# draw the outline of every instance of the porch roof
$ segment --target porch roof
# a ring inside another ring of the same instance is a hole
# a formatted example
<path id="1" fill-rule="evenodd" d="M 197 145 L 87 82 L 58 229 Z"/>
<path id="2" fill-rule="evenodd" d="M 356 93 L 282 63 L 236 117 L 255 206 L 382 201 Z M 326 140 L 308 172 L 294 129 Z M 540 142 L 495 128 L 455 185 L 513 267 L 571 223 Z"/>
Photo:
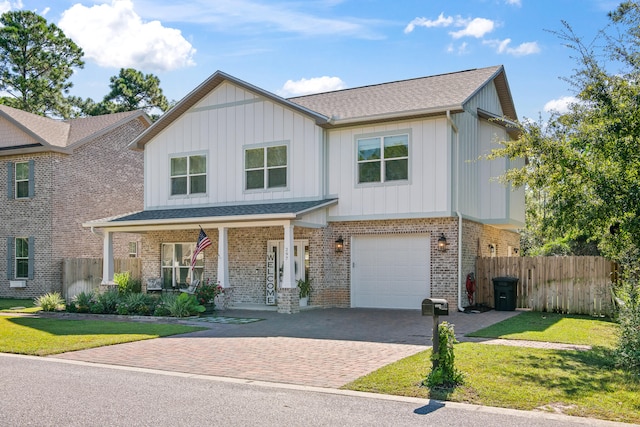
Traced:
<path id="1" fill-rule="evenodd" d="M 83 227 L 115 228 L 137 226 L 170 225 L 254 221 L 283 220 L 297 220 L 300 216 L 315 210 L 337 203 L 337 198 L 310 201 L 292 201 L 268 203 L 243 204 L 201 207 L 145 210 L 115 217 L 100 219 L 84 223 Z"/>

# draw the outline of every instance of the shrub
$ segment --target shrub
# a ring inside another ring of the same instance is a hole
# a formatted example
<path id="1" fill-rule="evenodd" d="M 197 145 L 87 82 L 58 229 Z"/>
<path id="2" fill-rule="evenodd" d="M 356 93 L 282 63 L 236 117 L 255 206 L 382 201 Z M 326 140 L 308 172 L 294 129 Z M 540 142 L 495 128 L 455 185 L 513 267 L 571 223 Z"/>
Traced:
<path id="1" fill-rule="evenodd" d="M 43 311 L 47 311 L 48 312 L 57 310 L 65 306 L 65 302 L 60 293 L 55 292 L 53 293 L 48 293 L 40 296 L 34 299 L 34 305 L 41 307 Z"/>
<path id="2" fill-rule="evenodd" d="M 139 293 L 141 292 L 141 281 L 138 279 L 133 279 L 129 271 L 126 271 L 122 273 L 114 273 L 114 281 L 118 287 L 118 291 L 120 294 Z"/>
<path id="3" fill-rule="evenodd" d="M 120 298 L 119 294 L 117 290 L 109 290 L 105 292 L 100 294 L 99 294 L 94 298 L 92 300 L 92 309 L 94 306 L 99 307 L 100 311 L 90 311 L 103 314 L 116 314 L 116 308 Z"/>
<path id="4" fill-rule="evenodd" d="M 197 290 L 195 295 L 198 302 L 203 305 L 209 303 L 214 303 L 217 295 L 224 293 L 224 288 L 217 283 L 212 283 L 208 278 L 205 283 L 198 286 Z"/>
<path id="5" fill-rule="evenodd" d="M 620 325 L 620 335 L 618 345 L 616 349 L 617 363 L 622 367 L 640 376 L 640 285 L 636 277 L 627 277 L 621 281 L 621 285 L 617 292 L 619 303 L 619 310 L 618 317 Z"/>
<path id="6" fill-rule="evenodd" d="M 454 345 L 458 341 L 455 339 L 454 326 L 445 321 L 438 325 L 439 349 L 438 353 L 432 352 L 431 358 L 432 362 L 437 362 L 437 367 L 430 372 L 423 384 L 431 388 L 436 387 L 450 388 L 463 383 L 463 374 L 456 369 L 454 365 L 455 356 L 454 353 Z"/>
<path id="7" fill-rule="evenodd" d="M 154 316 L 170 316 L 171 314 L 169 307 L 173 304 L 173 300 L 177 299 L 177 295 L 168 293 L 160 296 L 155 305 L 153 313 Z"/>
<path id="8" fill-rule="evenodd" d="M 206 310 L 205 307 L 199 304 L 194 295 L 190 295 L 185 293 L 182 293 L 173 300 L 168 301 L 167 308 L 171 316 L 176 317 L 186 317 L 200 313 L 204 312 Z"/>
<path id="9" fill-rule="evenodd" d="M 94 293 L 90 291 L 88 292 L 81 292 L 75 296 L 74 296 L 70 305 L 74 307 L 73 311 L 80 313 L 88 313 L 90 310 L 90 306 L 92 305 L 92 301 L 94 297 Z"/>
<path id="10" fill-rule="evenodd" d="M 118 304 L 117 307 L 117 313 L 123 314 L 149 315 L 153 313 L 156 301 L 153 297 L 146 294 L 138 293 L 131 293 L 124 296 Z"/>

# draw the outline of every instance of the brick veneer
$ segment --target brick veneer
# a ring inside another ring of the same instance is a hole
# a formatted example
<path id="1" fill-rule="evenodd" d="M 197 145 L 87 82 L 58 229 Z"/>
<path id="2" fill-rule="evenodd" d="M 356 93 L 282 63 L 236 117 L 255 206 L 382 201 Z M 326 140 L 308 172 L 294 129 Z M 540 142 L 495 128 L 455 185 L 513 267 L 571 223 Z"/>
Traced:
<path id="1" fill-rule="evenodd" d="M 61 273 L 62 259 L 80 257 L 102 257 L 103 247 L 103 238 L 82 227 L 82 223 L 91 220 L 142 209 L 143 203 L 143 153 L 130 150 L 126 147 L 132 139 L 147 127 L 141 120 L 132 120 L 75 149 L 71 155 L 48 152 L 7 156 L 0 159 L 0 196 L 3 200 L 0 212 L 0 297 L 23 298 L 32 298 L 48 292 L 61 291 Z M 10 288 L 6 273 L 7 253 L 6 239 L 10 237 L 24 237 L 35 236 L 34 278 L 27 281 L 26 288 Z M 7 201 L 7 163 L 34 160 L 35 198 Z M 128 242 L 141 240 L 139 235 L 115 234 L 114 239 L 114 253 L 116 257 L 128 257 Z"/>
<path id="2" fill-rule="evenodd" d="M 431 237 L 431 268 L 430 272 L 431 296 L 449 300 L 452 310 L 457 305 L 458 293 L 458 218 L 436 218 L 431 219 L 331 222 L 327 227 L 319 229 L 294 227 L 294 240 L 309 240 L 309 254 L 310 261 L 309 274 L 313 282 L 313 289 L 309 304 L 324 307 L 349 307 L 351 303 L 350 250 L 351 237 L 360 235 L 385 234 L 425 234 Z M 244 228 L 229 228 L 228 233 L 229 263 L 229 283 L 232 289 L 231 305 L 252 304 L 265 304 L 266 261 L 267 241 L 284 239 L 283 227 L 250 227 Z M 475 272 L 475 260 L 482 245 L 479 240 L 495 241 L 506 250 L 506 244 L 517 246 L 518 234 L 502 230 L 470 221 L 463 220 L 462 273 L 464 282 L 467 272 Z M 153 231 L 145 234 L 142 246 L 143 278 L 160 277 L 160 249 L 162 243 L 196 242 L 198 230 L 179 231 Z M 213 245 L 205 251 L 205 277 L 215 280 L 217 275 L 217 257 L 218 229 L 205 229 Z M 295 312 L 299 310 L 296 289 L 280 292 L 279 312 Z M 447 240 L 447 250 L 443 253 L 437 249 L 437 240 L 443 233 Z M 339 237 L 344 238 L 344 249 L 342 253 L 335 253 L 335 240 Z"/>

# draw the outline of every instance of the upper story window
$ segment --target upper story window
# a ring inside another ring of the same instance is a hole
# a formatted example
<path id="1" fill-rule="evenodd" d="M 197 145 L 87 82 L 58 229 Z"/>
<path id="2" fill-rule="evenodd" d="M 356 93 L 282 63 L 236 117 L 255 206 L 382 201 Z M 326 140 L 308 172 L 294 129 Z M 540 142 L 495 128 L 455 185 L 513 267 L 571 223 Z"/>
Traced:
<path id="1" fill-rule="evenodd" d="M 35 163 L 33 159 L 28 161 L 20 162 L 8 162 L 8 198 L 11 199 L 24 199 L 33 198 L 35 193 L 34 167 Z"/>
<path id="2" fill-rule="evenodd" d="M 408 134 L 361 138 L 356 140 L 357 146 L 357 151 L 358 183 L 379 183 L 403 180 L 408 180 L 409 148 L 409 138 Z"/>
<path id="3" fill-rule="evenodd" d="M 271 146 L 245 149 L 244 161 L 245 173 L 245 190 L 283 188 L 287 187 L 287 172 L 288 164 L 287 145 Z"/>
<path id="4" fill-rule="evenodd" d="M 18 163 L 15 163 L 15 199 L 25 198 L 29 198 L 29 184 L 30 170 L 28 162 L 22 162 Z"/>
<path id="5" fill-rule="evenodd" d="M 206 182 L 207 180 L 206 155 L 191 155 L 193 156 L 175 157 L 171 157 L 171 195 L 181 195 L 206 194 Z"/>

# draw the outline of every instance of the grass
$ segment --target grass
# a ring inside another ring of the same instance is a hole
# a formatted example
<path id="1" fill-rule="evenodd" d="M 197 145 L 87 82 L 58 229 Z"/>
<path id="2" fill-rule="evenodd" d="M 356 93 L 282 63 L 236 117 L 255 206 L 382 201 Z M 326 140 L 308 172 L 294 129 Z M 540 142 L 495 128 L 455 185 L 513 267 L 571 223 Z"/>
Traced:
<path id="1" fill-rule="evenodd" d="M 498 407 L 555 412 L 571 415 L 640 424 L 640 379 L 613 366 L 612 348 L 615 344 L 617 325 L 608 321 L 585 317 L 526 312 L 520 315 L 473 334 L 473 336 L 531 339 L 577 344 L 598 344 L 589 351 L 567 351 L 481 344 L 468 342 L 455 345 L 456 368 L 465 374 L 465 384 L 454 389 L 429 389 L 420 385 L 431 369 L 430 349 L 382 368 L 343 387 L 352 390 L 446 400 Z M 607 335 L 607 337 L 595 337 L 595 333 Z"/>
<path id="2" fill-rule="evenodd" d="M 39 307 L 34 306 L 34 302 L 33 299 L 0 299 L 0 312 L 18 312 L 27 313 L 40 311 Z"/>
<path id="3" fill-rule="evenodd" d="M 618 325 L 610 320 L 585 316 L 559 314 L 555 313 L 524 312 L 519 315 L 467 335 L 471 337 L 497 338 L 552 342 L 572 344 L 581 344 L 613 348 L 616 344 L 618 329 Z"/>
<path id="4" fill-rule="evenodd" d="M 43 356 L 84 349 L 173 335 L 206 329 L 182 325 L 169 324 L 78 320 L 47 319 L 9 316 L 0 316 L 0 352 Z"/>

